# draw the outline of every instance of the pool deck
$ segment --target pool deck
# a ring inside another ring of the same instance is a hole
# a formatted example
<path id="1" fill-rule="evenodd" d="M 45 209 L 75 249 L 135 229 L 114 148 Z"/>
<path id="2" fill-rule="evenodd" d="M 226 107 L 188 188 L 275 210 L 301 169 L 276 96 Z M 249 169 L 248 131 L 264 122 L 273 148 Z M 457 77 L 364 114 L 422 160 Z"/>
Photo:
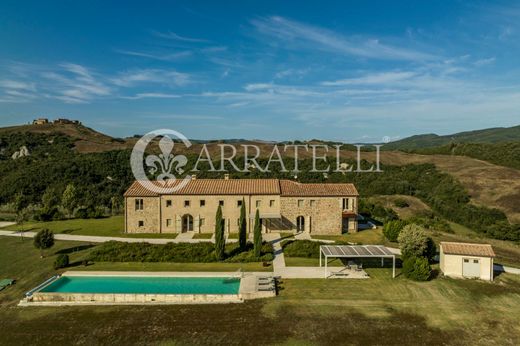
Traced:
<path id="1" fill-rule="evenodd" d="M 67 271 L 61 276 L 96 276 L 147 277 L 205 277 L 240 278 L 241 280 L 238 294 L 144 294 L 102 293 L 78 293 L 36 292 L 29 298 L 21 299 L 19 306 L 56 306 L 79 305 L 159 305 L 182 304 L 213 304 L 240 303 L 246 300 L 273 297 L 277 295 L 275 290 L 267 291 L 259 288 L 259 278 L 272 278 L 272 274 L 263 272 L 140 272 L 118 271 L 111 272 L 103 271 L 84 272 L 80 271 Z"/>

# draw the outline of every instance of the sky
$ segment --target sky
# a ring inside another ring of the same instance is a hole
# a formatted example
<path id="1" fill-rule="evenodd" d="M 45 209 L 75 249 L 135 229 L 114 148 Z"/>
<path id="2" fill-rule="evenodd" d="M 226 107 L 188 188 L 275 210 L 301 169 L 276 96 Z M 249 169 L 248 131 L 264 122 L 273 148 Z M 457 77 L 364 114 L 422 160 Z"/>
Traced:
<path id="1" fill-rule="evenodd" d="M 195 139 L 236 138 L 275 140 L 311 139 L 315 138 L 347 142 L 381 142 L 423 133 L 448 134 L 467 130 L 520 124 L 520 2 L 406 1 L 241 1 L 17 1 L 3 0 L 0 4 L 0 127 L 26 123 L 37 117 L 78 119 L 88 126 L 113 136 L 124 137 L 164 128 L 173 129 Z"/>

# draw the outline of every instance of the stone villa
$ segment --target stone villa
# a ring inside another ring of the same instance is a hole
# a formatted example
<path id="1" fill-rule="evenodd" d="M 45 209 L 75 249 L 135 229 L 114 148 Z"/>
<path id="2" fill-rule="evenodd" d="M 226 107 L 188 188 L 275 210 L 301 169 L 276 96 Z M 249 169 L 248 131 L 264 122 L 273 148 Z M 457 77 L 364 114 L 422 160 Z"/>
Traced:
<path id="1" fill-rule="evenodd" d="M 248 232 L 252 232 L 256 210 L 258 209 L 264 233 L 276 231 L 293 232 L 307 232 L 313 234 L 325 234 L 332 235 L 357 231 L 358 192 L 353 184 L 341 183 L 300 183 L 290 180 L 268 179 L 200 179 L 192 178 L 187 185 L 170 194 L 158 194 L 145 188 L 139 181 L 135 181 L 125 193 L 125 232 L 130 233 L 180 233 L 184 232 L 213 233 L 215 228 L 215 216 L 217 208 L 221 204 L 225 223 L 225 231 L 233 233 L 237 232 L 241 207 L 244 202 L 248 219 Z"/>

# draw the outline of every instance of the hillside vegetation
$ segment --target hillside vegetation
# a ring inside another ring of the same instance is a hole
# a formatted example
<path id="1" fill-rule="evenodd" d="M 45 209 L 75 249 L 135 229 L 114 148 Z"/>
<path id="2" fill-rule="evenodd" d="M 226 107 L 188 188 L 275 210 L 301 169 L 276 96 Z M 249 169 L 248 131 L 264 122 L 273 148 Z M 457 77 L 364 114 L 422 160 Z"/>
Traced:
<path id="1" fill-rule="evenodd" d="M 520 141 L 520 125 L 507 128 L 492 128 L 480 130 L 462 132 L 449 135 L 440 136 L 435 134 L 425 134 L 413 136 L 389 143 L 384 145 L 384 150 L 411 150 L 448 145 L 452 143 L 494 143 Z"/>
<path id="2" fill-rule="evenodd" d="M 2 140 L 11 139 L 20 135 L 25 136 L 30 140 L 34 138 L 48 138 L 51 142 L 54 137 L 67 138 L 74 150 L 81 153 L 100 152 L 115 150 L 126 149 L 131 148 L 136 141 L 133 139 L 124 139 L 114 138 L 96 131 L 80 124 L 61 124 L 50 123 L 39 125 L 24 125 L 0 128 L 0 137 Z M 12 145 L 11 141 L 6 144 Z"/>
<path id="3" fill-rule="evenodd" d="M 519 169 L 520 169 L 520 141 L 516 142 L 498 143 L 493 144 L 485 143 L 453 143 L 446 146 L 417 149 L 410 152 L 430 155 L 432 154 L 453 155 L 465 156 L 486 161 L 497 165 Z"/>
<path id="4" fill-rule="evenodd" d="M 416 197 L 445 219 L 462 224 L 474 230 L 499 239 L 519 240 L 518 226 L 509 224 L 505 210 L 511 222 L 520 222 L 509 213 L 520 213 L 520 203 L 513 202 L 520 197 L 520 171 L 506 168 L 459 156 L 445 155 L 421 155 L 396 152 L 382 152 L 383 173 L 329 173 L 327 178 L 321 173 L 311 173 L 312 160 L 305 154 L 299 162 L 300 172 L 297 179 L 302 182 L 354 182 L 362 196 L 402 194 Z M 0 132 L 0 173 L 2 177 L 0 184 L 0 206 L 12 202 L 18 192 L 23 194 L 24 204 L 37 214 L 45 196 L 54 195 L 58 204 L 67 185 L 73 184 L 77 191 L 77 206 L 91 210 L 98 208 L 111 208 L 122 205 L 122 195 L 134 179 L 129 164 L 130 150 L 119 150 L 89 153 L 79 153 L 76 148 L 76 138 L 56 132 L 43 133 L 7 131 Z M 272 178 L 294 179 L 294 174 L 281 172 L 279 162 L 272 165 L 268 174 L 258 171 L 236 173 L 227 162 L 226 167 L 234 178 Z M 13 160 L 9 155 L 23 145 L 27 146 L 31 155 Z M 204 171 L 209 167 L 201 165 L 198 177 L 221 178 L 223 173 Z M 198 150 L 192 149 L 187 155 L 189 160 L 186 171 L 191 169 L 198 156 Z M 352 164 L 356 152 L 344 151 L 341 155 Z M 288 156 L 284 161 L 286 168 L 290 170 L 294 168 L 294 160 Z M 328 165 L 335 166 L 335 158 L 330 156 L 328 162 L 321 163 L 322 168 Z M 363 157 L 373 161 L 375 153 L 363 153 Z M 259 158 L 259 164 L 265 168 L 267 158 Z M 209 148 L 212 153 L 218 148 L 214 142 Z M 234 162 L 243 162 L 239 155 Z M 95 217 L 101 213 L 86 213 Z M 495 209 L 494 206 L 500 206 L 502 210 Z M 51 217 L 61 217 L 59 213 Z M 364 168 L 370 165 L 365 161 Z M 215 166 L 219 167 L 220 163 L 215 162 Z"/>

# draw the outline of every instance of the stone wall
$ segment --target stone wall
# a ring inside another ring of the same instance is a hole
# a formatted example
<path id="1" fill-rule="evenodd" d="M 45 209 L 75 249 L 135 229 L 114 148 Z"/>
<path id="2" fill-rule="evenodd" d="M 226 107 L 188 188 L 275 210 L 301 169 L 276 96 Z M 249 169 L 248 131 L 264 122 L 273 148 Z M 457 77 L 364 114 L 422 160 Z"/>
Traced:
<path id="1" fill-rule="evenodd" d="M 159 220 L 160 218 L 159 197 L 125 197 L 125 220 L 126 232 L 131 233 L 160 233 L 160 225 Z M 135 201 L 142 198 L 143 202 L 143 210 L 136 210 L 135 205 Z M 143 226 L 139 226 L 139 221 L 143 221 Z"/>
<path id="2" fill-rule="evenodd" d="M 248 221 L 248 232 L 253 232 L 254 217 L 257 208 L 260 212 L 263 232 L 297 231 L 297 216 L 304 216 L 304 231 L 314 234 L 341 234 L 342 230 L 357 231 L 357 222 L 355 218 L 342 219 L 342 197 L 282 197 L 278 195 L 164 195 L 160 197 L 125 197 L 126 209 L 126 232 L 131 233 L 180 233 L 187 230 L 187 220 L 191 217 L 191 231 L 198 233 L 213 233 L 215 228 L 215 217 L 219 202 L 223 201 L 222 210 L 225 221 L 225 232 L 230 233 L 238 233 L 238 220 L 240 216 L 240 208 L 237 202 L 244 200 L 246 208 L 246 217 Z M 348 197 L 353 200 L 349 205 L 352 212 L 357 213 L 357 197 Z M 135 210 L 135 199 L 143 199 L 143 210 Z M 144 226 L 139 227 L 139 221 L 144 221 Z M 204 206 L 200 205 L 204 200 Z"/>
<path id="3" fill-rule="evenodd" d="M 334 235 L 341 235 L 343 226 L 342 221 L 342 200 L 338 197 L 281 197 L 281 213 L 286 224 L 290 231 L 297 231 L 297 217 L 302 216 L 304 221 L 303 230 L 311 234 Z"/>

